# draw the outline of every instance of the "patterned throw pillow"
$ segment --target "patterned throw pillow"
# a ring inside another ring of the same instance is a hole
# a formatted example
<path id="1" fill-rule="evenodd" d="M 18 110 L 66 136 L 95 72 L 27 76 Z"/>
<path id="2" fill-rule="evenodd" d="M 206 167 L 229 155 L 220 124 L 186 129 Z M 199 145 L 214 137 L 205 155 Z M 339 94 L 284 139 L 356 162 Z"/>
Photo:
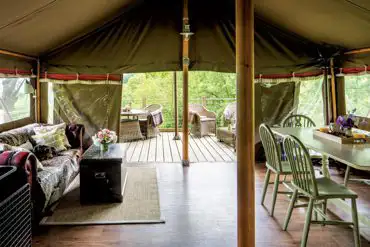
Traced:
<path id="1" fill-rule="evenodd" d="M 67 150 L 64 140 L 65 134 L 64 129 L 54 129 L 54 130 L 44 133 L 38 134 L 31 136 L 31 137 L 37 145 L 42 145 L 54 147 L 57 152 L 63 151 Z"/>
<path id="2" fill-rule="evenodd" d="M 46 126 L 42 126 L 34 127 L 34 131 L 36 135 L 42 134 L 53 131 L 54 130 L 63 130 L 60 132 L 63 132 L 63 141 L 66 148 L 70 148 L 71 146 L 66 135 L 65 136 L 66 123 L 60 123 L 62 124 L 50 125 Z"/>

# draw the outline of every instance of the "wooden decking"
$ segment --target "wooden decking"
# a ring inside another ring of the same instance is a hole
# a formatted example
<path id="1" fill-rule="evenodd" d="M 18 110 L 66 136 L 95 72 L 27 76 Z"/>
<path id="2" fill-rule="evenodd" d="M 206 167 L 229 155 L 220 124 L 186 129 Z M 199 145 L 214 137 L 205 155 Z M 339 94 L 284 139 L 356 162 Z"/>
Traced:
<path id="1" fill-rule="evenodd" d="M 174 134 L 173 132 L 162 132 L 159 136 L 145 140 L 134 141 L 124 143 L 127 145 L 126 162 L 132 163 L 133 162 L 171 162 L 181 162 L 182 152 L 182 140 L 173 140 Z M 236 155 L 233 148 L 217 140 L 215 136 L 207 136 L 200 138 L 191 136 L 189 139 L 189 156 L 190 162 L 232 162 L 236 161 Z"/>

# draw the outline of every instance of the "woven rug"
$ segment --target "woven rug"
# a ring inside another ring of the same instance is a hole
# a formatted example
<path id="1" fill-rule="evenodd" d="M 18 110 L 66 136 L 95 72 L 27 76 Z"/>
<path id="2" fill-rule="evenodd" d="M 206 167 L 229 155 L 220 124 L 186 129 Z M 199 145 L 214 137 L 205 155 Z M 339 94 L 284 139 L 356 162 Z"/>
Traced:
<path id="1" fill-rule="evenodd" d="M 103 224 L 122 224 L 145 223 L 164 223 L 161 217 L 157 179 L 157 173 L 156 168 L 138 167 L 127 167 L 127 179 L 124 191 L 122 203 L 95 204 L 89 205 L 81 205 L 79 199 L 79 182 L 72 186 L 67 194 L 62 198 L 51 216 L 46 217 L 41 221 L 41 225 L 80 225 Z"/>

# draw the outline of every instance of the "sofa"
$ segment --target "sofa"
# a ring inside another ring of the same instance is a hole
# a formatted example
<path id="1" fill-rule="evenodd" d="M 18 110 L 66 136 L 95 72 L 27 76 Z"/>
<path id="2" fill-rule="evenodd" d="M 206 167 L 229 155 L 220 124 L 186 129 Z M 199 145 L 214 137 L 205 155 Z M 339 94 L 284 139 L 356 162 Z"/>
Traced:
<path id="1" fill-rule="evenodd" d="M 0 165 L 10 165 L 15 166 L 21 171 L 26 173 L 29 182 L 31 186 L 31 195 L 33 206 L 33 219 L 38 222 L 54 203 L 60 199 L 67 188 L 77 176 L 79 172 L 79 160 L 87 146 L 83 144 L 84 129 L 83 125 L 75 124 L 65 124 L 65 135 L 70 145 L 66 150 L 55 152 L 52 156 L 40 161 L 35 153 L 33 148 L 37 145 L 34 140 L 35 134 L 35 128 L 42 126 L 53 126 L 49 125 L 39 124 L 35 123 L 0 133 L 0 145 L 11 147 L 0 151 Z M 33 147 L 25 148 L 30 142 Z"/>

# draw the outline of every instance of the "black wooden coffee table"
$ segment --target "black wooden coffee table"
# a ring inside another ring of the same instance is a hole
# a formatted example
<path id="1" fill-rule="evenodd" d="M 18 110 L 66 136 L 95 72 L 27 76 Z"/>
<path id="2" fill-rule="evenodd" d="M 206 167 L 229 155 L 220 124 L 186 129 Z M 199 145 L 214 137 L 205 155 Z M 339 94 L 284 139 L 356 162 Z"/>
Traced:
<path id="1" fill-rule="evenodd" d="M 118 143 L 109 145 L 109 150 L 102 155 L 99 147 L 92 145 L 84 154 L 80 163 L 80 200 L 81 204 L 92 203 L 122 202 L 124 189 L 126 181 L 127 175 L 126 169 L 123 165 L 123 161 L 125 157 L 126 149 L 124 145 Z"/>

